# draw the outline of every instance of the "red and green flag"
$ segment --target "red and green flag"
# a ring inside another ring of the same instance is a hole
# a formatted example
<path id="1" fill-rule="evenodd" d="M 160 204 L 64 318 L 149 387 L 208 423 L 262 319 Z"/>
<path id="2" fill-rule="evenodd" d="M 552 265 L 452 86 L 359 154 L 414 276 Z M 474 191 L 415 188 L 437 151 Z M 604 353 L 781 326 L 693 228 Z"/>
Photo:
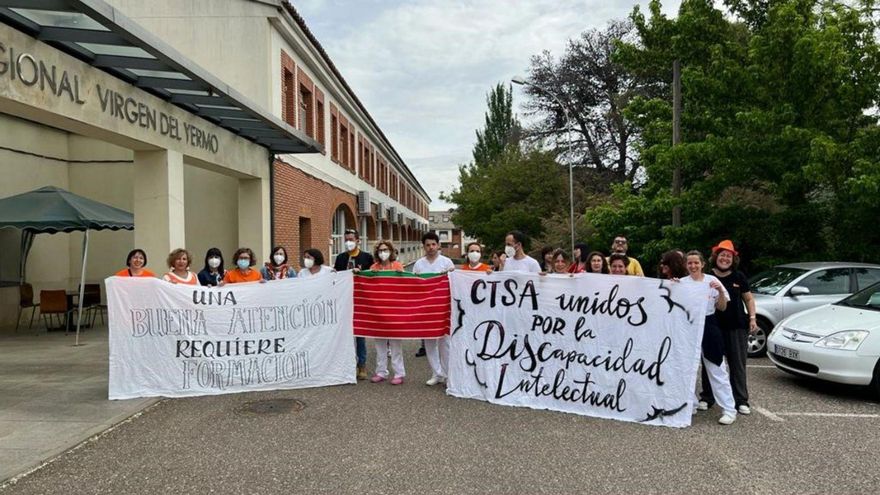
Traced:
<path id="1" fill-rule="evenodd" d="M 447 274 L 415 274 L 403 272 L 379 272 L 365 271 L 354 275 L 354 335 L 364 337 L 395 339 L 433 339 L 448 335 L 450 326 L 451 294 Z"/>

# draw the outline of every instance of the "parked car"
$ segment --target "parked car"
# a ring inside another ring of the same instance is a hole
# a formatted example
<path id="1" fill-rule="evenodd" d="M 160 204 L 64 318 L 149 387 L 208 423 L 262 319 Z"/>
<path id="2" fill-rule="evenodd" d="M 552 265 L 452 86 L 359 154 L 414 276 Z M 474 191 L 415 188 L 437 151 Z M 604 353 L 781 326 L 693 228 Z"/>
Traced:
<path id="1" fill-rule="evenodd" d="M 869 385 L 880 395 L 880 282 L 836 303 L 825 305 L 798 313 L 780 322 L 771 333 L 768 340 L 769 358 L 778 368 L 791 373 L 844 384 Z"/>
<path id="2" fill-rule="evenodd" d="M 810 262 L 779 265 L 750 279 L 750 287 L 755 298 L 758 329 L 748 340 L 748 356 L 755 357 L 765 354 L 767 349 L 766 343 L 768 334 L 780 321 L 796 313 L 822 305 L 836 302 L 868 286 L 880 281 L 880 265 L 857 263 L 829 262 Z"/>

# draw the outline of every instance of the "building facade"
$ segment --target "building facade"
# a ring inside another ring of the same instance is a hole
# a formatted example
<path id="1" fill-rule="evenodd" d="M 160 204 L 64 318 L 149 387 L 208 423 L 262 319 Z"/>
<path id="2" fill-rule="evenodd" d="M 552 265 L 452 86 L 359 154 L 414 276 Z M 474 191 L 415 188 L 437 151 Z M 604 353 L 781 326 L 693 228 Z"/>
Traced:
<path id="1" fill-rule="evenodd" d="M 466 244 L 472 240 L 464 238 L 461 228 L 456 225 L 450 220 L 454 210 L 447 210 L 445 211 L 429 211 L 429 229 L 433 232 L 437 234 L 440 239 L 442 253 L 449 258 L 456 259 L 465 257 Z"/>
<path id="2" fill-rule="evenodd" d="M 166 271 L 164 260 L 170 250 L 184 246 L 193 253 L 195 270 L 201 267 L 206 249 L 219 246 L 228 259 L 238 246 L 252 247 L 261 262 L 267 259 L 273 245 L 285 245 L 297 267 L 304 248 L 319 248 L 329 263 L 340 249 L 343 230 L 358 228 L 368 249 L 377 238 L 391 238 L 402 247 L 401 258 L 408 262 L 418 255 L 418 238 L 427 228 L 427 195 L 291 5 L 271 0 L 160 0 L 148 2 L 128 0 L 81 0 L 44 2 L 6 1 L 0 9 L 0 130 L 0 198 L 52 185 L 134 213 L 135 231 L 96 232 L 91 235 L 87 282 L 99 282 L 124 266 L 126 253 L 135 246 L 147 250 L 150 268 L 159 273 Z M 28 260 L 27 277 L 37 293 L 44 288 L 72 288 L 79 279 L 82 233 L 37 235 Z M 0 228 L 0 325 L 14 325 L 18 296 L 20 231 Z"/>

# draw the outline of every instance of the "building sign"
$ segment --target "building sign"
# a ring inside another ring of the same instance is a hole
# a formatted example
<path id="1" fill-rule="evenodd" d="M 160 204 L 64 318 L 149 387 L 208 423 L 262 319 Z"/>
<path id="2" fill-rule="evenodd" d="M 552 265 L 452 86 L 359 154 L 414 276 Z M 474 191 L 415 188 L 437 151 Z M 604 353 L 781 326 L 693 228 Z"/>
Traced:
<path id="1" fill-rule="evenodd" d="M 216 155 L 219 151 L 221 139 L 196 117 L 188 118 L 190 114 L 162 108 L 150 101 L 156 98 L 117 80 L 112 84 L 82 72 L 98 70 L 83 64 L 83 69 L 76 69 L 73 64 L 65 64 L 66 55 L 56 50 L 41 57 L 36 49 L 43 47 L 33 40 L 27 49 L 10 42 L 1 34 L 12 28 L 1 26 L 0 35 L 7 40 L 0 39 L 0 96 L 5 96 L 8 91 L 18 95 L 25 95 L 29 92 L 38 94 L 43 100 L 47 97 L 83 107 L 85 112 L 96 109 L 106 116 L 165 138 L 175 140 L 186 146 Z"/>

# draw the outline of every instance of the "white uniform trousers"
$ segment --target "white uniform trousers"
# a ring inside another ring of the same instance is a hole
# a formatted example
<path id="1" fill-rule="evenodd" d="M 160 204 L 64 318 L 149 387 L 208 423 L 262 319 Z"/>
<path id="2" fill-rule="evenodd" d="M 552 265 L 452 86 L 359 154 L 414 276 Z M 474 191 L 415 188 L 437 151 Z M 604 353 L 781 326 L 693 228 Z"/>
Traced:
<path id="1" fill-rule="evenodd" d="M 449 347 L 448 337 L 445 336 L 438 339 L 425 339 L 425 350 L 428 361 L 434 376 L 443 378 L 447 378 L 447 370 Z"/>
<path id="2" fill-rule="evenodd" d="M 719 366 L 702 357 L 702 364 L 708 375 L 712 391 L 715 401 L 719 406 L 723 412 L 735 417 L 737 413 L 732 390 L 726 359 Z M 701 400 L 695 390 L 694 404 Z"/>
<path id="3" fill-rule="evenodd" d="M 384 377 L 388 377 L 388 351 L 390 346 L 391 363 L 395 376 L 402 377 L 406 375 L 404 364 L 402 345 L 402 340 L 396 339 L 375 339 L 376 357 L 376 375 Z"/>

